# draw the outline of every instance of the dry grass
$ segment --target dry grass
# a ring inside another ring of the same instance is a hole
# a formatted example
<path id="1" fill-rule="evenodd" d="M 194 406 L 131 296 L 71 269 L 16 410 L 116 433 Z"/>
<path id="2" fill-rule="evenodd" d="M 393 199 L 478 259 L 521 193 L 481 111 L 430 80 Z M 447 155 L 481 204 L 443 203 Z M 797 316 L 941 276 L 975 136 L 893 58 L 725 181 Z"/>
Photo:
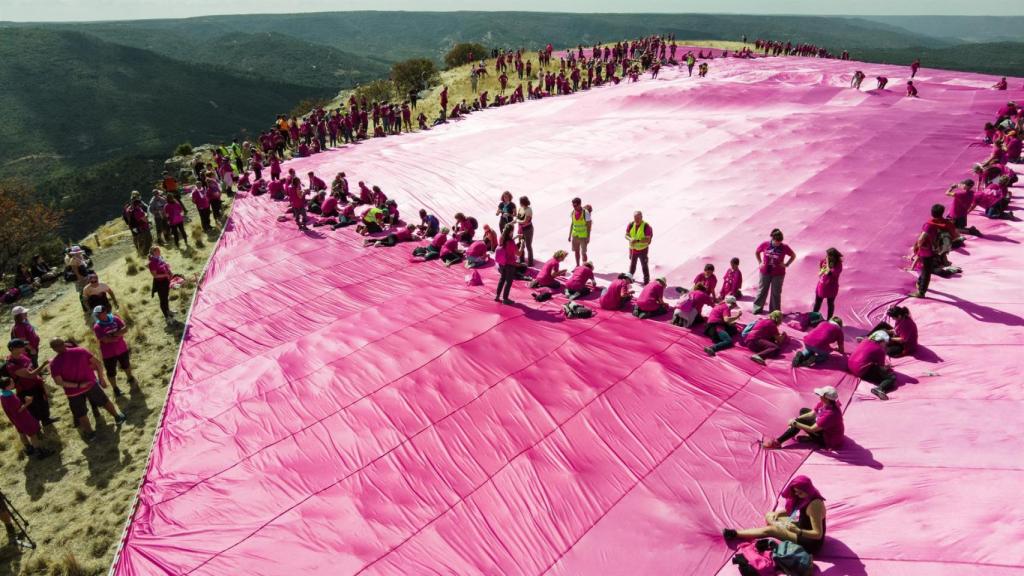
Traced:
<path id="1" fill-rule="evenodd" d="M 57 425 L 42 441 L 57 453 L 45 460 L 29 460 L 21 451 L 20 441 L 5 418 L 0 419 L 0 487 L 30 523 L 29 533 L 39 545 L 36 551 L 20 550 L 5 541 L 0 549 L 0 574 L 85 576 L 107 573 L 149 452 L 181 336 L 181 328 L 166 328 L 155 297 L 150 297 L 150 274 L 128 274 L 132 267 L 143 271 L 122 223 L 114 220 L 86 239 L 91 246 L 97 246 L 97 264 L 101 278 L 113 288 L 121 304 L 117 312 L 128 323 L 133 365 L 141 386 L 116 402 L 128 413 L 128 423 L 118 432 L 106 415 L 97 422 L 98 438 L 90 445 L 85 444 L 71 424 L 71 416 L 62 394 L 48 381 Z M 62 283 L 43 290 L 41 306 L 30 306 L 33 321 L 43 340 L 42 359 L 53 356 L 44 343 L 53 336 L 72 337 L 95 352 L 99 351 L 72 285 Z M 208 241 L 186 253 L 164 246 L 164 254 L 175 272 L 190 277 L 201 273 L 214 242 Z M 175 297 L 180 320 L 195 285 L 191 281 Z M 122 375 L 118 384 L 127 391 L 128 387 Z M 46 291 L 59 292 L 59 296 L 45 295 Z"/>

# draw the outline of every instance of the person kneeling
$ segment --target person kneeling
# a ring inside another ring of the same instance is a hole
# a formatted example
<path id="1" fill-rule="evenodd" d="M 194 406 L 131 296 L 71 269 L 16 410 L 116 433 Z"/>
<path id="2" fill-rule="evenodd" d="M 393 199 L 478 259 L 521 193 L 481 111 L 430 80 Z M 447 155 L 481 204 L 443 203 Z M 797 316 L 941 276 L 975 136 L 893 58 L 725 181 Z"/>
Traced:
<path id="1" fill-rule="evenodd" d="M 487 244 L 484 240 L 476 240 L 467 249 L 465 253 L 466 259 L 466 268 L 478 268 L 486 265 L 489 260 L 489 256 Z"/>
<path id="2" fill-rule="evenodd" d="M 827 322 L 821 322 L 810 331 L 804 339 L 804 348 L 796 353 L 792 362 L 792 367 L 811 366 L 823 362 L 827 359 L 831 351 L 831 345 L 836 343 L 836 349 L 841 355 L 845 355 L 843 328 L 843 321 L 835 315 Z"/>
<path id="3" fill-rule="evenodd" d="M 684 295 L 677 305 L 673 315 L 672 323 L 677 326 L 688 328 L 705 320 L 700 313 L 705 305 L 713 305 L 713 297 L 709 295 L 706 287 L 703 282 L 697 282 L 691 291 Z"/>
<path id="4" fill-rule="evenodd" d="M 720 303 L 713 307 L 708 317 L 705 333 L 712 341 L 712 345 L 703 349 L 708 356 L 714 356 L 719 352 L 733 346 L 734 338 L 737 334 L 735 324 L 742 314 L 738 309 L 736 297 L 729 295 Z"/>
<path id="5" fill-rule="evenodd" d="M 594 278 L 593 263 L 588 261 L 575 268 L 569 278 L 565 283 L 565 294 L 571 300 L 583 297 L 589 294 L 592 288 L 596 288 L 596 283 Z"/>
<path id="6" fill-rule="evenodd" d="M 770 439 L 762 441 L 762 446 L 766 449 L 777 449 L 803 431 L 807 436 L 800 437 L 797 441 L 804 441 L 829 450 L 837 450 L 842 447 L 844 439 L 844 427 L 842 409 L 838 399 L 838 393 L 832 385 L 814 389 L 814 394 L 820 398 L 814 409 L 806 408 L 801 409 L 799 416 L 789 421 L 788 429 L 776 439 Z"/>
<path id="7" fill-rule="evenodd" d="M 463 260 L 463 254 L 459 248 L 459 241 L 458 237 L 453 235 L 453 236 L 447 239 L 441 248 L 439 256 L 442 261 L 448 267 Z"/>
<path id="8" fill-rule="evenodd" d="M 427 246 L 414 248 L 411 254 L 415 257 L 419 257 L 425 260 L 431 260 L 439 258 L 441 250 L 448 240 L 449 227 L 442 227 L 439 233 L 433 236 L 432 240 Z"/>
<path id="9" fill-rule="evenodd" d="M 545 263 L 541 268 L 537 276 L 530 285 L 530 288 L 546 287 L 555 290 L 562 288 L 556 277 L 565 275 L 565 271 L 560 268 L 560 264 L 564 261 L 567 256 L 567 252 L 563 250 L 559 250 L 554 253 L 552 258 Z"/>
<path id="10" fill-rule="evenodd" d="M 643 319 L 659 315 L 667 311 L 667 306 L 664 301 L 664 291 L 667 283 L 665 278 L 659 278 L 652 282 L 647 284 L 642 290 L 638 298 L 633 312 L 634 316 Z"/>
<path id="11" fill-rule="evenodd" d="M 781 311 L 775 310 L 770 313 L 768 318 L 758 319 L 743 331 L 743 344 L 754 353 L 750 358 L 755 362 L 761 365 L 766 365 L 765 359 L 778 355 L 787 338 L 786 334 L 777 330 L 783 319 Z"/>

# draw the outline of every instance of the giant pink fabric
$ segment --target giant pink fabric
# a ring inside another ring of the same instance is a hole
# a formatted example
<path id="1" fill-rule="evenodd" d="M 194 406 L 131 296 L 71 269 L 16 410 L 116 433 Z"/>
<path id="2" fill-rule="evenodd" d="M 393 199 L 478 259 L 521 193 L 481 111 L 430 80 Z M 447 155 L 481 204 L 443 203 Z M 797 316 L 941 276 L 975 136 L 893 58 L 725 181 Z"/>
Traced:
<path id="1" fill-rule="evenodd" d="M 733 574 L 719 529 L 757 525 L 795 471 L 810 476 L 828 500 L 830 538 L 818 562 L 826 574 L 1005 575 L 1024 572 L 1024 479 L 1019 347 L 1024 339 L 1020 225 L 970 217 L 986 235 L 952 257 L 967 271 L 962 278 L 933 280 L 933 299 L 909 302 L 921 330 L 922 355 L 895 362 L 907 382 L 887 404 L 876 400 L 832 358 L 823 368 L 791 370 L 786 356 L 760 368 L 739 347 L 708 359 L 700 333 L 604 310 L 588 320 L 562 320 L 559 300 L 536 305 L 516 282 L 513 307 L 494 304 L 495 268 L 482 269 L 485 287 L 468 288 L 461 269 L 409 262 L 408 247 L 364 248 L 353 230 L 299 232 L 292 221 L 276 221 L 285 204 L 241 194 L 199 293 L 149 467 L 114 572 L 125 575 L 180 574 Z M 539 262 L 566 246 L 572 196 L 594 206 L 590 254 L 602 283 L 628 266 L 624 229 L 633 210 L 642 209 L 654 229 L 651 274 L 682 285 L 710 261 L 725 271 L 729 257 L 740 256 L 750 292 L 757 278 L 752 251 L 777 226 L 799 255 L 785 282 L 785 310 L 807 310 L 813 299 L 818 263 L 830 245 L 846 255 L 838 306 L 852 338 L 914 285 L 903 259 L 932 202 L 988 153 L 978 137 L 1001 103 L 1022 93 L 987 91 L 995 78 L 922 69 L 919 100 L 902 98 L 905 68 L 800 58 L 752 60 L 713 60 L 705 81 L 664 69 L 660 78 L 488 111 L 428 132 L 376 140 L 289 163 L 300 174 L 312 169 L 328 180 L 339 170 L 382 187 L 410 215 L 422 205 L 450 224 L 456 210 L 490 222 L 502 189 L 532 197 Z M 808 456 L 800 449 L 763 452 L 755 446 L 762 434 L 776 434 L 823 384 L 840 388 L 850 441 L 840 454 Z M 854 67 L 893 78 L 891 90 L 857 92 L 847 87 Z"/>

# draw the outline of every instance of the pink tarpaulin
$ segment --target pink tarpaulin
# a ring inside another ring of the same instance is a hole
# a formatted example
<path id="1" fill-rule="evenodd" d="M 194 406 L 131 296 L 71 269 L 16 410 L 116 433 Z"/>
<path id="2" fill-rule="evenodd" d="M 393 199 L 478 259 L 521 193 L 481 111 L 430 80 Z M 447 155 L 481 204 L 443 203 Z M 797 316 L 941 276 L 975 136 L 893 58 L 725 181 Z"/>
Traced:
<path id="1" fill-rule="evenodd" d="M 702 333 L 606 310 L 587 320 L 564 320 L 560 298 L 538 305 L 518 281 L 512 307 L 494 303 L 495 268 L 482 269 L 484 287 L 466 287 L 464 268 L 410 262 L 409 247 L 365 248 L 353 229 L 315 228 L 306 234 L 277 219 L 286 205 L 241 194 L 202 284 L 149 466 L 115 569 L 116 574 L 733 574 L 720 528 L 756 526 L 795 471 L 811 476 L 828 501 L 828 540 L 818 562 L 825 574 L 1024 574 L 1024 519 L 1020 367 L 1024 327 L 1019 223 L 970 218 L 986 234 L 952 255 L 963 277 L 933 280 L 933 299 L 909 302 L 924 344 L 918 356 L 894 362 L 904 384 L 883 404 L 844 370 L 838 356 L 818 368 L 791 369 L 793 348 L 761 368 L 739 347 L 708 358 Z M 925 69 L 917 77 L 921 99 L 903 98 L 904 68 L 800 58 L 711 61 L 710 78 L 699 80 L 671 68 L 649 80 L 487 111 L 427 132 L 375 140 L 288 163 L 302 178 L 311 169 L 327 181 L 338 171 L 382 187 L 409 220 L 423 206 L 449 224 L 457 210 L 492 224 L 500 191 L 531 196 L 539 260 L 568 245 L 570 197 L 594 206 L 591 253 L 601 284 L 628 267 L 625 229 L 635 209 L 653 226 L 652 274 L 685 285 L 710 261 L 722 275 L 733 255 L 741 258 L 747 295 L 756 282 L 753 249 L 777 226 L 799 255 L 785 281 L 784 310 L 809 310 L 820 260 L 830 245 L 846 254 L 837 310 L 847 323 L 848 346 L 914 285 L 905 257 L 933 202 L 988 154 L 980 129 L 1015 92 L 991 92 L 992 77 Z M 776 435 L 823 384 L 837 386 L 846 409 L 848 444 L 841 452 L 813 454 L 797 448 L 767 452 L 756 446 L 762 435 Z M 854 67 L 891 77 L 890 91 L 855 91 L 848 87 Z"/>

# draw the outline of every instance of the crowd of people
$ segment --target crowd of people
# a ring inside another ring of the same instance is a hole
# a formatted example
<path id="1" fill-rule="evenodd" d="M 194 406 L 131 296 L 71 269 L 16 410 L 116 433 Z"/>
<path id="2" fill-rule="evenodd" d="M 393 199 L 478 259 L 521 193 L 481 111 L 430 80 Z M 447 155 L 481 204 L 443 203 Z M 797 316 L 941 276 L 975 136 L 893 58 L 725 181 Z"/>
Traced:
<path id="1" fill-rule="evenodd" d="M 224 220 L 221 195 L 245 192 L 286 204 L 279 220 L 293 220 L 301 231 L 309 227 L 352 228 L 367 248 L 387 248 L 402 244 L 417 244 L 411 251 L 415 260 L 465 265 L 479 285 L 477 269 L 494 263 L 498 273 L 493 300 L 510 306 L 513 284 L 527 282 L 536 301 L 565 297 L 564 312 L 570 319 L 594 314 L 584 301 L 604 311 L 627 310 L 640 319 L 668 316 L 676 327 L 696 330 L 709 340 L 704 350 L 709 357 L 739 345 L 747 349 L 751 361 L 765 366 L 787 351 L 788 335 L 783 329 L 782 292 L 787 271 L 797 255 L 778 228 L 753 249 L 757 281 L 752 293 L 753 321 L 743 323 L 739 303 L 745 289 L 740 257 L 731 257 L 720 284 L 714 264 L 705 264 L 688 285 L 675 287 L 680 298 L 670 302 L 667 278 L 651 278 L 649 255 L 655 231 L 639 209 L 624 226 L 624 246 L 628 251 L 628 269 L 601 288 L 587 250 L 593 230 L 594 207 L 575 197 L 566 208 L 566 246 L 535 266 L 533 209 L 529 197 L 503 191 L 496 205 L 494 227 L 462 212 L 452 215 L 450 228 L 426 209 L 418 210 L 418 223 L 402 220 L 397 202 L 379 187 L 360 182 L 352 190 L 343 171 L 327 182 L 312 171 L 303 177 L 280 165 L 287 155 L 301 157 L 364 138 L 410 131 L 415 96 L 400 105 L 351 98 L 345 111 L 316 109 L 304 120 L 282 117 L 254 143 L 236 142 L 215 151 L 210 165 L 197 158 L 192 167 L 192 183 L 182 186 L 168 173 L 147 204 L 135 191 L 122 213 L 140 255 L 146 255 L 163 314 L 170 319 L 167 295 L 175 277 L 156 243 L 188 246 L 182 197 L 190 198 L 205 230 Z M 87 441 L 94 437 L 87 410 L 106 410 L 120 426 L 126 416 L 106 397 L 105 387 L 119 397 L 118 369 L 135 385 L 124 321 L 112 312 L 118 303 L 113 291 L 92 272 L 81 247 L 71 247 L 67 258 L 84 306 L 91 313 L 101 359 L 66 338 L 51 338 L 52 359 L 39 363 L 39 338 L 24 308 L 16 308 L 3 381 L 3 407 L 20 434 L 27 454 L 48 455 L 38 436 L 53 433 L 45 375 L 64 390 L 77 426 Z M 523 85 L 509 91 L 508 73 L 528 82 L 524 93 L 531 99 L 571 93 L 649 73 L 655 78 L 662 66 L 686 66 L 691 75 L 697 59 L 713 60 L 715 51 L 680 54 L 673 36 L 656 36 L 609 46 L 578 47 L 555 59 L 551 45 L 538 52 L 538 83 L 533 85 L 533 65 L 521 50 L 494 53 L 501 89 L 492 104 L 485 90 L 473 103 L 450 104 L 442 87 L 438 124 L 482 108 L 523 101 Z M 837 248 L 829 248 L 821 254 L 814 294 L 807 294 L 809 310 L 798 315 L 805 333 L 790 363 L 795 368 L 819 366 L 838 353 L 848 373 L 873 384 L 872 393 L 884 401 L 897 386 L 888 358 L 915 354 L 918 331 L 908 307 L 896 306 L 847 353 L 843 319 L 834 314 L 845 259 Z M 956 274 L 947 257 L 969 235 L 982 236 L 966 219 L 979 206 L 988 218 L 1007 218 L 1011 187 L 1018 177 L 1006 164 L 1020 161 L 1024 112 L 1010 101 L 985 128 L 984 139 L 993 146 L 990 158 L 975 167 L 976 177 L 949 187 L 952 205 L 947 218 L 944 205 L 936 203 L 913 248 L 913 267 L 920 271 L 915 297 L 925 297 L 932 274 Z M 796 543 L 811 556 L 821 550 L 826 531 L 824 499 L 809 479 L 798 475 L 783 490 L 784 510 L 767 514 L 765 527 L 744 530 L 724 529 L 726 539 L 770 538 Z M 815 389 L 816 406 L 801 409 L 778 436 L 762 440 L 764 449 L 775 449 L 793 440 L 818 449 L 839 450 L 844 442 L 843 412 L 837 389 L 827 386 Z M 818 46 L 758 40 L 754 46 L 765 55 L 834 56 Z M 482 63 L 472 71 L 474 78 L 488 72 Z M 752 50 L 735 51 L 733 57 L 753 57 Z M 858 89 L 865 75 L 858 71 L 852 85 Z M 706 76 L 706 62 L 697 71 Z M 422 112 L 418 127 L 426 128 Z"/>

